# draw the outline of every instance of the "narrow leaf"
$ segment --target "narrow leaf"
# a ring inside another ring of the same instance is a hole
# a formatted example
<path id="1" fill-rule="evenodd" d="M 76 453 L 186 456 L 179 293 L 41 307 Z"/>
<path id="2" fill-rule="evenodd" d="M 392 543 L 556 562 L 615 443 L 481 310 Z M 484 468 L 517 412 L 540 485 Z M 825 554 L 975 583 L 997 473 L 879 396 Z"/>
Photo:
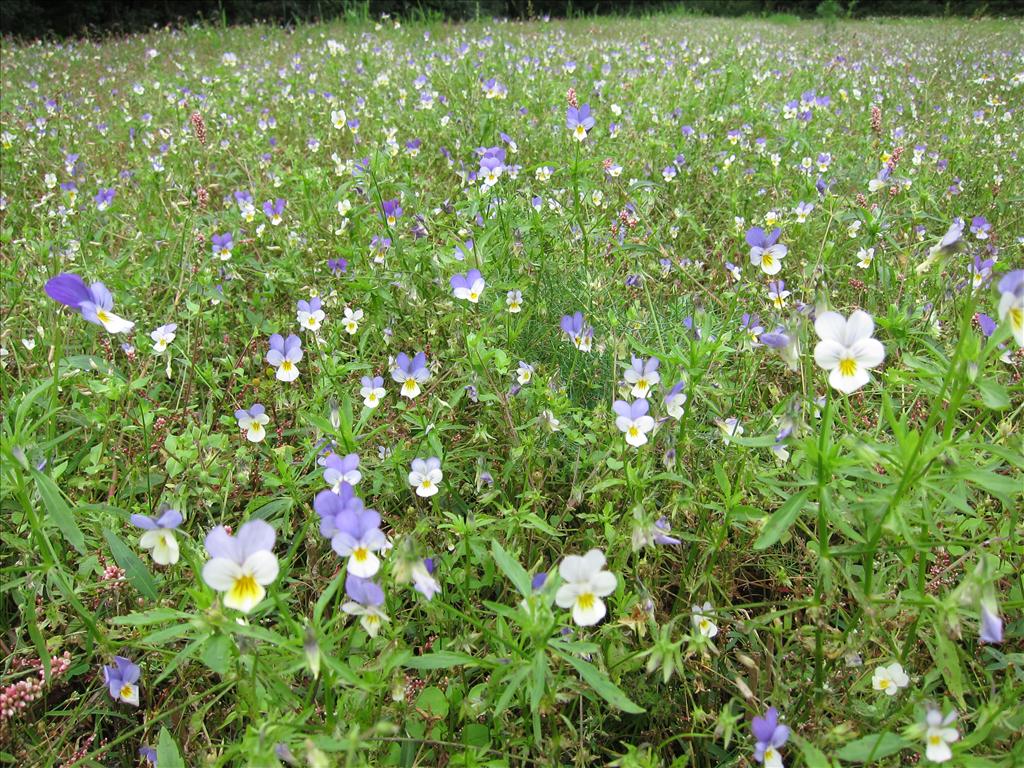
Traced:
<path id="1" fill-rule="evenodd" d="M 85 538 L 77 524 L 72 511 L 57 486 L 51 478 L 41 472 L 33 471 L 33 476 L 37 490 L 51 520 L 55 523 L 62 533 L 64 538 L 75 550 L 84 555 L 86 551 Z"/>
<path id="2" fill-rule="evenodd" d="M 755 549 L 760 550 L 765 549 L 775 544 L 788 530 L 794 523 L 802 510 L 812 489 L 806 489 L 791 497 L 769 517 L 754 545 Z"/>
<path id="3" fill-rule="evenodd" d="M 152 601 L 158 600 L 159 596 L 155 580 L 145 565 L 125 543 L 113 531 L 107 530 L 104 534 L 114 559 L 119 567 L 123 568 L 127 579 L 143 596 Z"/>

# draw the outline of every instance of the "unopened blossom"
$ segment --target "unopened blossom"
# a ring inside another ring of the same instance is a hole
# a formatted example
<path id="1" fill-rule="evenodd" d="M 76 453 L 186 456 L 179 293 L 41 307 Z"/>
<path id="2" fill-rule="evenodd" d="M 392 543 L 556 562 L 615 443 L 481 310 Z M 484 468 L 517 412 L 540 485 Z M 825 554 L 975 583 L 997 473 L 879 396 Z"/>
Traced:
<path id="1" fill-rule="evenodd" d="M 245 431 L 247 440 L 254 443 L 262 442 L 266 435 L 265 426 L 269 423 L 270 419 L 261 403 L 257 403 L 248 409 L 239 409 L 234 412 L 240 429 Z"/>
<path id="2" fill-rule="evenodd" d="M 344 311 L 343 326 L 345 330 L 348 334 L 353 335 L 358 331 L 358 326 L 364 315 L 363 310 L 358 308 L 354 310 L 350 307 L 345 307 Z"/>
<path id="3" fill-rule="evenodd" d="M 654 419 L 648 415 L 649 405 L 647 399 L 639 399 L 629 403 L 620 399 L 614 402 L 612 408 L 616 415 L 615 423 L 617 428 L 624 434 L 626 442 L 633 447 L 640 447 L 648 442 L 647 433 L 651 432 L 655 426 Z"/>
<path id="4" fill-rule="evenodd" d="M 981 605 L 980 614 L 980 623 L 979 640 L 984 643 L 991 644 L 999 644 L 1003 642 L 1003 619 L 999 616 L 997 607 L 993 604 L 983 601 Z"/>
<path id="5" fill-rule="evenodd" d="M 275 581 L 279 572 L 278 560 L 273 551 L 276 535 L 273 528 L 263 520 L 251 520 L 241 526 L 237 534 L 233 536 L 222 526 L 215 527 L 205 538 L 205 546 L 210 558 L 203 567 L 202 576 L 206 584 L 224 595 L 223 601 L 226 607 L 249 613 L 262 601 L 266 593 L 265 587 Z"/>
<path id="6" fill-rule="evenodd" d="M 408 475 L 408 483 L 414 488 L 416 495 L 425 498 L 435 495 L 439 490 L 439 484 L 443 478 L 440 459 L 436 457 L 430 457 L 426 459 L 417 458 L 412 461 L 411 470 Z"/>
<path id="7" fill-rule="evenodd" d="M 876 667 L 872 679 L 872 686 L 874 690 L 883 692 L 889 696 L 894 696 L 903 688 L 909 686 L 909 678 L 899 662 L 893 662 L 889 665 Z"/>
<path id="8" fill-rule="evenodd" d="M 380 403 L 381 399 L 385 396 L 386 391 L 383 385 L 384 381 L 383 377 L 379 376 L 372 377 L 364 376 L 361 380 L 361 384 L 360 395 L 363 399 L 363 403 L 364 407 L 372 409 L 377 407 Z"/>
<path id="9" fill-rule="evenodd" d="M 746 240 L 750 248 L 750 260 L 752 265 L 759 267 L 765 274 L 774 275 L 781 271 L 782 261 L 788 251 L 787 246 L 778 242 L 782 231 L 778 228 L 767 234 L 761 227 L 752 227 L 746 233 Z"/>
<path id="10" fill-rule="evenodd" d="M 849 394 L 863 387 L 870 379 L 869 370 L 878 367 L 884 361 L 885 353 L 883 345 L 872 337 L 874 322 L 870 315 L 858 309 L 847 318 L 835 312 L 830 311 L 819 314 L 815 322 L 815 330 L 820 339 L 814 350 L 814 359 L 818 366 L 829 372 L 829 385 L 845 394 Z"/>
<path id="11" fill-rule="evenodd" d="M 140 691 L 138 683 L 141 675 L 141 669 L 127 658 L 122 656 L 115 656 L 113 665 L 103 665 L 104 681 L 107 685 L 111 697 L 116 701 L 124 702 L 133 706 L 139 706 L 139 697 Z"/>
<path id="12" fill-rule="evenodd" d="M 302 329 L 315 332 L 319 331 L 325 318 L 325 313 L 322 308 L 322 301 L 320 297 L 313 297 L 309 301 L 301 300 L 297 301 L 297 313 L 296 318 L 297 322 Z"/>
<path id="13" fill-rule="evenodd" d="M 420 385 L 426 382 L 430 377 L 430 372 L 427 366 L 426 356 L 424 352 L 420 352 L 410 359 L 406 353 L 399 353 L 395 359 L 395 365 L 391 373 L 392 379 L 400 385 L 400 395 L 411 400 L 420 394 L 421 390 Z"/>
<path id="14" fill-rule="evenodd" d="M 162 354 L 173 341 L 176 336 L 176 330 L 177 326 L 174 322 L 159 327 L 149 334 L 154 343 L 152 347 L 153 353 Z"/>
<path id="15" fill-rule="evenodd" d="M 332 453 L 324 459 L 324 480 L 335 493 L 339 492 L 342 483 L 347 483 L 351 486 L 356 486 L 363 476 L 359 470 L 360 460 L 358 454 L 352 453 L 342 456 Z"/>
<path id="16" fill-rule="evenodd" d="M 359 617 L 361 625 L 370 637 L 376 637 L 383 622 L 388 622 L 389 618 L 382 608 L 385 598 L 384 593 L 380 586 L 370 579 L 359 577 L 350 573 L 346 575 L 345 588 L 346 594 L 349 599 L 340 607 L 345 614 Z"/>
<path id="17" fill-rule="evenodd" d="M 778 722 L 778 711 L 772 706 L 766 712 L 764 716 L 755 716 L 752 721 L 751 727 L 755 740 L 755 746 L 754 759 L 766 768 L 783 768 L 783 763 L 779 750 L 788 740 L 790 729 Z"/>
<path id="18" fill-rule="evenodd" d="M 555 601 L 558 606 L 564 609 L 571 609 L 574 622 L 580 626 L 592 626 L 603 620 L 607 610 L 603 599 L 615 591 L 617 584 L 615 575 L 604 569 L 606 561 L 604 554 L 598 549 L 592 549 L 583 556 L 567 555 L 562 561 L 559 567 L 559 573 L 563 582 L 556 592 Z"/>
<path id="19" fill-rule="evenodd" d="M 479 270 L 473 269 L 464 274 L 456 274 L 450 280 L 450 284 L 455 298 L 467 300 L 471 303 L 478 303 L 485 287 L 485 282 Z"/>
<path id="20" fill-rule="evenodd" d="M 561 318 L 560 325 L 561 330 L 570 340 L 577 349 L 584 352 L 590 352 L 592 345 L 594 332 L 593 327 L 586 323 L 582 312 L 577 312 L 572 315 L 566 315 Z"/>
<path id="21" fill-rule="evenodd" d="M 793 372 L 799 370 L 800 345 L 796 334 L 782 327 L 778 327 L 772 332 L 764 333 L 759 337 L 760 343 L 779 354 Z"/>
<path id="22" fill-rule="evenodd" d="M 711 602 L 706 602 L 702 605 L 695 604 L 691 606 L 691 623 L 695 630 L 702 636 L 709 639 L 714 638 L 718 633 L 718 628 L 711 618 L 713 611 Z"/>
<path id="23" fill-rule="evenodd" d="M 1003 276 L 998 285 L 1000 296 L 997 313 L 1000 321 L 1008 322 L 1014 338 L 1018 346 L 1024 347 L 1024 268 L 1010 272 Z"/>
<path id="24" fill-rule="evenodd" d="M 950 744 L 954 743 L 959 740 L 960 736 L 956 728 L 951 726 L 955 721 L 958 715 L 954 709 L 944 716 L 939 709 L 931 708 L 926 712 L 925 724 L 925 741 L 926 745 L 925 756 L 928 760 L 937 763 L 948 762 L 953 756 Z"/>
<path id="25" fill-rule="evenodd" d="M 135 324 L 113 313 L 113 296 L 101 281 L 88 286 L 79 275 L 72 273 L 63 273 L 47 281 L 44 290 L 50 298 L 73 309 L 89 322 L 102 326 L 110 333 L 128 333 L 133 329 Z"/>
<path id="26" fill-rule="evenodd" d="M 631 361 L 631 366 L 624 371 L 623 377 L 632 387 L 630 394 L 637 398 L 646 398 L 651 389 L 660 382 L 660 375 L 658 371 L 660 364 L 658 357 L 652 357 L 646 360 L 632 356 Z"/>
<path id="27" fill-rule="evenodd" d="M 267 362 L 276 369 L 276 378 L 283 382 L 291 382 L 298 378 L 299 374 L 297 363 L 301 361 L 303 356 L 300 337 L 290 333 L 286 340 L 279 334 L 274 334 L 270 337 L 269 344 L 270 348 L 266 357 Z"/>

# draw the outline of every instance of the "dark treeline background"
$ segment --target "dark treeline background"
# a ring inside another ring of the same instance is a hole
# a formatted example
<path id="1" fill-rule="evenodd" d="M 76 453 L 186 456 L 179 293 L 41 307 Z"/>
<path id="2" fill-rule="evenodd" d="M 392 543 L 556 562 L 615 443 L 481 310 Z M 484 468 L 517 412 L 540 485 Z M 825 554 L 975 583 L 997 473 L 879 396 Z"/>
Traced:
<path id="1" fill-rule="evenodd" d="M 806 17 L 825 16 L 855 17 L 907 15 L 922 16 L 1024 15 L 1024 0 L 824 0 L 630 0 L 218 0 L 0 0 L 0 33 L 25 37 L 58 36 L 131 32 L 162 25 L 187 23 L 203 19 L 217 23 L 242 24 L 260 20 L 284 24 L 341 17 L 364 19 L 386 13 L 414 19 L 466 19 L 495 17 L 526 18 L 544 15 L 559 17 L 610 13 L 635 15 L 681 8 L 696 13 L 731 16 L 785 13 Z"/>

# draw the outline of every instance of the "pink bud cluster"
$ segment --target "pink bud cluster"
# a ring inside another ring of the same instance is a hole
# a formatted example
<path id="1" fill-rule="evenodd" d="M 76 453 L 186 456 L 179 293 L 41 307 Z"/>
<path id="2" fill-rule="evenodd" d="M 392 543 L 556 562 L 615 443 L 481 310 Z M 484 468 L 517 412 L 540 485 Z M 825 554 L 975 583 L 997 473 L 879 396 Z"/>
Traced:
<path id="1" fill-rule="evenodd" d="M 576 92 L 574 88 L 570 87 L 567 92 L 567 100 L 569 105 L 574 108 L 578 108 L 579 104 Z"/>
<path id="2" fill-rule="evenodd" d="M 33 702 L 42 696 L 45 683 L 45 675 L 40 661 L 36 659 L 30 661 L 25 665 L 38 670 L 38 674 L 19 681 L 8 686 L 0 692 L 0 722 L 5 721 L 24 710 Z M 50 663 L 51 669 L 51 681 L 55 680 L 64 674 L 71 665 L 70 653 L 66 651 L 60 656 L 53 656 Z"/>
<path id="3" fill-rule="evenodd" d="M 190 117 L 190 121 L 192 125 L 194 134 L 201 145 L 205 146 L 207 139 L 207 135 L 205 121 L 201 113 L 195 112 Z"/>
<path id="4" fill-rule="evenodd" d="M 882 122 L 882 113 L 880 108 L 876 105 L 871 105 L 871 114 L 870 118 L 872 130 L 877 134 L 881 134 Z"/>

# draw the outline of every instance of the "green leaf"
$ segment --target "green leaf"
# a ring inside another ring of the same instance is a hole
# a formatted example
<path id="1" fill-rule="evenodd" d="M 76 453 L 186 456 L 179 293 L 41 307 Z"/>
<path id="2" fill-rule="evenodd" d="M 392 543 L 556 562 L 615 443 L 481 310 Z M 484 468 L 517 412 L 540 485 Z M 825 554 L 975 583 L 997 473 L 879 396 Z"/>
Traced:
<path id="1" fill-rule="evenodd" d="M 519 562 L 506 551 L 495 539 L 491 548 L 493 557 L 500 570 L 513 584 L 522 596 L 527 597 L 531 591 L 531 580 L 529 575 Z"/>
<path id="2" fill-rule="evenodd" d="M 411 657 L 403 663 L 404 667 L 419 670 L 432 670 L 452 668 L 460 666 L 479 666 L 480 660 L 475 657 L 464 653 L 449 651 L 439 651 L 421 656 Z"/>
<path id="3" fill-rule="evenodd" d="M 78 526 L 73 513 L 60 491 L 52 479 L 40 472 L 32 471 L 33 476 L 37 490 L 49 516 L 61 531 L 65 539 L 75 550 L 84 555 L 87 551 L 84 536 Z"/>
<path id="4" fill-rule="evenodd" d="M 813 744 L 810 742 L 791 733 L 791 738 L 798 746 L 804 758 L 807 768 L 830 768 L 830 762 L 826 755 Z"/>
<path id="5" fill-rule="evenodd" d="M 876 761 L 915 745 L 898 735 L 890 732 L 883 732 L 863 737 L 847 744 L 835 754 L 840 759 L 847 762 L 862 763 L 868 763 Z"/>
<path id="6" fill-rule="evenodd" d="M 110 623 L 118 625 L 143 626 L 190 618 L 191 614 L 175 609 L 167 607 L 157 607 L 144 612 L 139 612 L 111 618 Z"/>
<path id="7" fill-rule="evenodd" d="M 203 648 L 200 658 L 207 667 L 216 673 L 223 676 L 229 671 L 233 655 L 233 644 L 229 636 L 217 633 L 208 639 Z"/>
<path id="8" fill-rule="evenodd" d="M 577 670 L 586 683 L 602 698 L 612 705 L 625 712 L 635 714 L 643 713 L 645 710 L 630 700 L 623 691 L 595 667 L 589 663 L 565 653 L 558 654 Z"/>
<path id="9" fill-rule="evenodd" d="M 162 726 L 160 731 L 157 749 L 157 762 L 160 768 L 185 768 L 185 764 L 174 740 L 167 728 Z"/>
<path id="10" fill-rule="evenodd" d="M 764 526 L 754 545 L 754 549 L 759 550 L 765 549 L 775 544 L 788 530 L 794 523 L 802 510 L 809 496 L 813 489 L 808 488 L 791 497 L 769 517 Z"/>
<path id="11" fill-rule="evenodd" d="M 941 626 L 936 626 L 935 645 L 933 652 L 933 658 L 946 683 L 951 694 L 956 697 L 958 703 L 961 707 L 966 708 L 964 697 L 964 687 L 960 663 L 956 645 L 945 635 Z"/>
<path id="12" fill-rule="evenodd" d="M 432 686 L 424 689 L 417 698 L 416 702 L 416 706 L 420 709 L 428 713 L 433 717 L 442 718 L 446 717 L 449 711 L 449 705 L 444 693 L 437 687 Z"/>
<path id="13" fill-rule="evenodd" d="M 114 559 L 119 567 L 123 568 L 127 579 L 143 596 L 153 601 L 159 600 L 159 596 L 156 583 L 149 571 L 143 563 L 127 545 L 113 532 L 113 531 L 105 530 L 104 534 Z"/>
<path id="14" fill-rule="evenodd" d="M 982 401 L 986 407 L 995 410 L 1001 410 L 1010 407 L 1010 399 L 1006 388 L 995 381 L 990 379 L 981 379 L 977 381 L 977 386 L 981 394 Z"/>

